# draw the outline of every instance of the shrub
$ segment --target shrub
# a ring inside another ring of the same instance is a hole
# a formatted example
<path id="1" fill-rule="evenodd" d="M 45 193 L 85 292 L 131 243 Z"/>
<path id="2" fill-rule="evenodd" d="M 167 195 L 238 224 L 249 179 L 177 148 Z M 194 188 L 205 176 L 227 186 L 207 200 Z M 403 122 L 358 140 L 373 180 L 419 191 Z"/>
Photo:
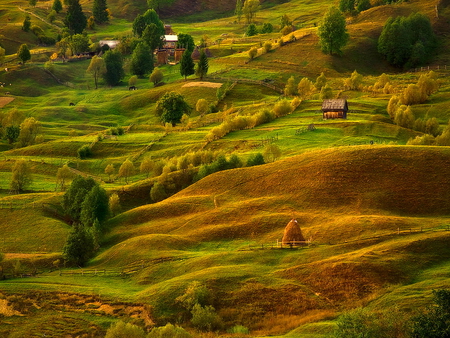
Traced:
<path id="1" fill-rule="evenodd" d="M 250 60 L 253 60 L 257 55 L 258 51 L 257 47 L 253 47 L 251 48 L 250 48 L 249 52 L 248 52 Z"/>
<path id="2" fill-rule="evenodd" d="M 288 80 L 286 85 L 284 89 L 284 94 L 287 96 L 292 96 L 296 94 L 297 85 L 296 87 L 295 82 L 294 76 L 291 76 Z"/>
<path id="3" fill-rule="evenodd" d="M 414 84 L 409 84 L 408 86 L 403 92 L 401 96 L 400 100 L 403 105 L 410 105 L 417 104 L 421 103 L 425 101 L 424 97 L 418 85 Z"/>
<path id="4" fill-rule="evenodd" d="M 262 154 L 261 153 L 257 153 L 252 155 L 248 158 L 246 166 L 248 167 L 253 166 L 265 164 L 264 158 Z"/>
<path id="5" fill-rule="evenodd" d="M 110 325 L 112 326 L 108 329 L 106 333 L 105 338 L 145 338 L 145 333 L 142 328 L 139 327 L 135 325 L 129 323 L 125 323 L 122 321 L 118 321 L 117 323 Z"/>
<path id="6" fill-rule="evenodd" d="M 394 121 L 394 123 L 405 128 L 413 129 L 415 122 L 414 114 L 413 113 L 410 106 L 402 105 L 397 109 L 397 110 L 395 114 Z"/>
<path id="7" fill-rule="evenodd" d="M 289 101 L 284 99 L 276 103 L 273 109 L 275 116 L 278 117 L 284 116 L 292 112 L 292 107 Z"/>
<path id="8" fill-rule="evenodd" d="M 262 28 L 261 29 L 261 33 L 263 34 L 268 33 L 272 33 L 273 31 L 273 25 L 270 23 L 264 23 Z"/>
<path id="9" fill-rule="evenodd" d="M 204 307 L 199 304 L 195 304 L 191 311 L 192 317 L 191 322 L 193 326 L 200 330 L 205 331 L 210 331 L 220 329 L 222 326 L 222 321 L 218 314 L 215 311 L 214 307 L 210 306 L 206 306 Z"/>
<path id="10" fill-rule="evenodd" d="M 228 333 L 235 334 L 249 334 L 250 332 L 248 328 L 244 326 L 240 325 L 236 325 L 234 326 L 228 330 L 227 331 Z"/>
<path id="11" fill-rule="evenodd" d="M 272 43 L 270 41 L 266 41 L 264 44 L 264 50 L 267 54 L 272 48 Z"/>
<path id="12" fill-rule="evenodd" d="M 301 79 L 297 87 L 297 89 L 299 96 L 303 99 L 304 99 L 308 98 L 313 91 L 314 87 L 313 83 L 307 78 L 305 77 Z"/>
<path id="13" fill-rule="evenodd" d="M 331 87 L 327 84 L 324 86 L 323 86 L 320 92 L 320 99 L 324 100 L 325 99 L 329 99 L 333 98 L 333 92 Z"/>
<path id="14" fill-rule="evenodd" d="M 401 104 L 400 101 L 400 97 L 399 97 L 395 95 L 390 98 L 387 108 L 387 111 L 390 117 L 393 119 L 398 108 Z"/>
<path id="15" fill-rule="evenodd" d="M 170 323 L 169 323 L 164 326 L 160 327 L 156 327 L 152 329 L 149 333 L 146 338 L 169 338 L 167 337 L 174 338 L 188 338 L 192 337 L 191 334 L 179 326 L 175 326 Z"/>
<path id="16" fill-rule="evenodd" d="M 407 145 L 434 145 L 436 140 L 435 139 L 432 135 L 423 135 L 421 136 L 417 136 L 413 139 L 414 138 L 411 138 L 407 141 Z"/>
<path id="17" fill-rule="evenodd" d="M 246 36 L 253 36 L 258 34 L 258 31 L 255 24 L 253 23 L 252 23 L 247 27 Z"/>
<path id="18" fill-rule="evenodd" d="M 92 156 L 92 151 L 90 146 L 88 145 L 82 145 L 77 151 L 78 158 L 83 159 L 85 159 Z"/>

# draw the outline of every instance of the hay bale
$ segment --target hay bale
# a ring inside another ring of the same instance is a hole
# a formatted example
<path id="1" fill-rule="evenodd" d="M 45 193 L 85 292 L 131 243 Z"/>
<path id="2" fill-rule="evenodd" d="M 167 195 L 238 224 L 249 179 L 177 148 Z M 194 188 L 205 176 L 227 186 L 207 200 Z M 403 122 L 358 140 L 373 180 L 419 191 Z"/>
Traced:
<path id="1" fill-rule="evenodd" d="M 305 239 L 302 233 L 299 225 L 296 219 L 292 219 L 287 225 L 284 231 L 284 236 L 283 234 L 282 243 L 284 245 L 299 245 L 304 243 L 297 243 L 300 242 L 305 242 Z"/>

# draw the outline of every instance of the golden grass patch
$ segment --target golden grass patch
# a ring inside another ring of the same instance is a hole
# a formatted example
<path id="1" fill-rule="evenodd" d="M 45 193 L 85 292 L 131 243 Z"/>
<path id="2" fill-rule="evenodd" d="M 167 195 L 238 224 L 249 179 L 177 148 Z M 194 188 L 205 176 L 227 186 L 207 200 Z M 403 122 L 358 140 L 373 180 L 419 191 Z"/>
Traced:
<path id="1" fill-rule="evenodd" d="M 188 87 L 201 87 L 216 88 L 220 88 L 222 85 L 222 83 L 204 82 L 190 82 L 188 83 L 187 83 L 182 86 L 183 88 Z"/>

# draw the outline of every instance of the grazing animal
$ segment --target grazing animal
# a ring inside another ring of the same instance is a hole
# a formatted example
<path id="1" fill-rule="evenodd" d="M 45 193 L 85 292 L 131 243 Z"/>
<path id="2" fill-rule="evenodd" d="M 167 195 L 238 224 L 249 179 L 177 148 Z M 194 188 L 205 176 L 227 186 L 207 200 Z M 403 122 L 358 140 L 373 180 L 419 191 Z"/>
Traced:
<path id="1" fill-rule="evenodd" d="M 130 92 L 132 90 L 137 90 L 137 87 L 135 86 L 130 86 L 129 88 Z"/>
<path id="2" fill-rule="evenodd" d="M 75 103 L 71 102 L 70 101 L 69 106 L 75 106 Z"/>

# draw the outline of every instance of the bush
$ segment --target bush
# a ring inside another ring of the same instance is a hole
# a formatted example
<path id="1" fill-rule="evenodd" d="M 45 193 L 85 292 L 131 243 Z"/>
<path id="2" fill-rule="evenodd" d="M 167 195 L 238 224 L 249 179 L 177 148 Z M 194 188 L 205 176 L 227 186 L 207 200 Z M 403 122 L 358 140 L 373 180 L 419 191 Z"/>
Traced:
<path id="1" fill-rule="evenodd" d="M 83 159 L 85 159 L 92 156 L 92 152 L 91 149 L 89 145 L 84 145 L 80 147 L 77 152 L 78 156 L 78 158 Z"/>
<path id="2" fill-rule="evenodd" d="M 246 166 L 248 166 L 247 167 L 260 165 L 265 164 L 264 158 L 262 154 L 261 153 L 257 153 L 252 155 L 248 158 Z"/>
<path id="3" fill-rule="evenodd" d="M 190 333 L 185 330 L 181 327 L 172 325 L 173 324 L 169 323 L 162 327 L 156 327 L 152 329 L 149 333 L 146 338 L 188 338 L 192 337 Z"/>
<path id="4" fill-rule="evenodd" d="M 272 48 L 272 43 L 270 41 L 266 41 L 264 44 L 264 50 L 266 53 L 270 52 L 270 51 Z"/>
<path id="5" fill-rule="evenodd" d="M 214 307 L 210 306 L 206 306 L 204 307 L 199 304 L 195 304 L 191 311 L 192 317 L 191 322 L 193 326 L 200 330 L 205 331 L 219 330 L 222 326 L 222 320 L 215 311 Z"/>
<path id="6" fill-rule="evenodd" d="M 424 135 L 422 136 L 417 136 L 413 139 L 414 138 L 410 138 L 407 142 L 407 145 L 434 145 L 435 143 L 435 138 L 431 135 Z"/>
<path id="7" fill-rule="evenodd" d="M 257 55 L 258 51 L 257 47 L 253 47 L 251 48 L 250 48 L 249 52 L 248 52 L 250 60 L 253 60 Z"/>
<path id="8" fill-rule="evenodd" d="M 119 321 L 116 323 L 111 325 L 111 326 L 107 331 L 105 337 L 106 338 L 145 338 L 145 333 L 142 328 L 139 327 L 135 325 L 128 323 L 124 323 L 123 321 Z"/>
<path id="9" fill-rule="evenodd" d="M 284 99 L 276 103 L 273 109 L 274 113 L 276 117 L 279 117 L 287 115 L 292 112 L 292 107 L 289 101 Z"/>
<path id="10" fill-rule="evenodd" d="M 244 326 L 240 325 L 236 325 L 234 326 L 228 330 L 227 331 L 228 333 L 235 334 L 249 334 L 250 332 L 248 328 Z"/>

